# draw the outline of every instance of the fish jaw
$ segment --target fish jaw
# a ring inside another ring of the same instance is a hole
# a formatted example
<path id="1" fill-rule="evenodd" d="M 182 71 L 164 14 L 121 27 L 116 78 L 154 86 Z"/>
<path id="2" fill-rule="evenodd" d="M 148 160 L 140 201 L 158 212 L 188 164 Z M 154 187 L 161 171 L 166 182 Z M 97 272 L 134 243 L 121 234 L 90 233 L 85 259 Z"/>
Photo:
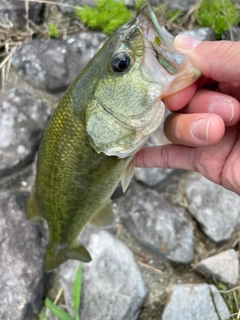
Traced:
<path id="1" fill-rule="evenodd" d="M 150 6 L 145 6 L 141 12 L 137 19 L 138 24 L 140 25 L 144 41 L 144 45 L 146 49 L 143 57 L 141 66 L 140 67 L 143 78 L 148 79 L 148 81 L 155 81 L 161 83 L 161 98 L 172 94 L 181 90 L 197 80 L 201 75 L 201 71 L 193 66 L 186 55 L 184 55 L 177 51 L 173 45 L 174 37 L 166 30 L 164 26 L 160 26 L 154 13 Z"/>

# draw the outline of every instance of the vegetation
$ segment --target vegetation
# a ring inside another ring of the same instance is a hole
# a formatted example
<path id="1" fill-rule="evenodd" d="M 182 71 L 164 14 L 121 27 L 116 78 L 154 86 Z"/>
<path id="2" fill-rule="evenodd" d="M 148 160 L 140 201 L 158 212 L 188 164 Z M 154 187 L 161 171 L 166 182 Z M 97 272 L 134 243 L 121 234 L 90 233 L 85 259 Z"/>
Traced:
<path id="1" fill-rule="evenodd" d="M 123 0 L 117 2 L 113 0 L 97 0 L 96 5 L 93 9 L 87 5 L 84 5 L 83 8 L 77 8 L 75 11 L 76 16 L 87 26 L 90 28 L 101 30 L 107 34 L 111 34 L 113 32 L 119 27 L 124 24 L 131 19 L 131 13 L 125 5 Z"/>
<path id="2" fill-rule="evenodd" d="M 176 9 L 174 10 L 168 10 L 167 13 L 168 17 L 167 15 L 168 22 L 176 22 L 181 18 L 184 16 L 184 12 L 180 9 Z"/>
<path id="3" fill-rule="evenodd" d="M 137 13 L 141 10 L 143 6 L 147 4 L 147 1 L 145 0 L 136 0 L 135 2 L 135 6 L 134 7 Z"/>
<path id="4" fill-rule="evenodd" d="M 76 273 L 76 275 L 73 288 L 73 303 L 75 316 L 74 318 L 65 311 L 58 306 L 51 302 L 52 301 L 48 298 L 45 299 L 45 306 L 55 315 L 61 320 L 80 320 L 79 311 L 81 299 L 82 279 L 82 266 L 81 263 Z M 40 318 L 40 320 L 47 320 L 46 314 L 46 310 L 45 310 L 41 313 Z"/>
<path id="5" fill-rule="evenodd" d="M 199 9 L 195 14 L 197 20 L 200 25 L 207 27 L 211 27 L 213 28 L 217 38 L 220 39 L 222 34 L 228 30 L 233 26 L 237 25 L 239 22 L 238 10 L 231 0 L 213 0 L 211 1 L 207 0 L 203 0 Z"/>
<path id="6" fill-rule="evenodd" d="M 59 31 L 57 27 L 54 23 L 50 23 L 48 26 L 48 35 L 52 38 L 58 38 L 59 36 Z"/>

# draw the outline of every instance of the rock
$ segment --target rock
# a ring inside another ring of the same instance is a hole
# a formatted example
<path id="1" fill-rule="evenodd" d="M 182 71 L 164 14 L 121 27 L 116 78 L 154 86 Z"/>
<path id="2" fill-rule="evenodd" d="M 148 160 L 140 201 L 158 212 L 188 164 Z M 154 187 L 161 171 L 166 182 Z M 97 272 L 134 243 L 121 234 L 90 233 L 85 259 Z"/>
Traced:
<path id="1" fill-rule="evenodd" d="M 196 29 L 192 30 L 188 30 L 183 32 L 181 32 L 181 34 L 185 34 L 199 39 L 199 40 L 206 41 L 212 41 L 216 40 L 215 34 L 212 28 L 203 27 L 201 28 Z"/>
<path id="2" fill-rule="evenodd" d="M 90 241 L 87 247 L 92 256 L 92 261 L 83 265 L 83 282 L 80 312 L 81 319 L 88 320 L 108 320 L 112 319 L 117 320 L 133 320 L 137 319 L 142 305 L 147 293 L 147 290 L 144 283 L 139 269 L 130 251 L 122 242 L 106 231 L 100 231 L 96 233 L 90 233 Z M 61 283 L 64 290 L 64 295 L 69 313 L 73 315 L 72 294 L 72 288 L 79 262 L 71 260 L 62 265 L 60 271 Z"/>
<path id="3" fill-rule="evenodd" d="M 166 179 L 173 171 L 173 169 L 155 168 L 135 168 L 134 176 L 136 180 L 145 184 L 146 186 L 151 187 L 158 185 L 160 183 Z"/>
<path id="4" fill-rule="evenodd" d="M 74 6 L 75 7 L 82 7 L 84 5 L 88 5 L 93 7 L 96 3 L 96 0 L 58 0 L 55 2 L 59 3 L 59 5 L 60 10 L 63 12 L 74 12 L 75 10 Z M 69 7 L 67 6 L 60 5 L 61 4 L 69 5 Z"/>
<path id="5" fill-rule="evenodd" d="M 202 284 L 185 284 L 183 285 L 174 285 L 169 296 L 167 304 L 165 308 L 162 316 L 162 320 L 204 320 L 217 320 L 219 319 L 224 320 L 228 320 L 231 316 L 226 304 L 217 289 L 214 285 Z"/>
<path id="6" fill-rule="evenodd" d="M 240 199 L 238 195 L 220 186 L 213 183 L 207 179 L 197 174 L 192 174 L 187 180 L 185 188 L 186 194 L 189 201 L 189 210 L 192 215 L 200 224 L 205 234 L 214 241 L 217 242 L 228 240 L 231 236 L 236 227 L 240 224 Z"/>
<path id="7" fill-rule="evenodd" d="M 0 319 L 5 320 L 36 320 L 42 304 L 43 294 L 44 276 L 43 265 L 45 249 L 45 241 L 40 226 L 35 226 L 28 221 L 24 212 L 26 201 L 26 195 L 20 193 L 9 191 L 1 191 L 0 194 L 0 275 Z"/>
<path id="8" fill-rule="evenodd" d="M 240 41 L 240 27 L 232 27 L 231 30 L 233 38 L 232 40 L 231 37 L 231 36 L 229 31 L 223 34 L 222 36 L 222 40 L 229 40 Z"/>
<path id="9" fill-rule="evenodd" d="M 236 285 L 239 278 L 239 263 L 237 254 L 235 250 L 231 249 L 226 251 L 225 251 L 213 256 L 207 258 L 202 260 L 198 265 L 199 268 L 208 273 L 212 275 L 221 281 L 228 284 L 235 285 Z"/>
<path id="10" fill-rule="evenodd" d="M 164 0 L 166 1 L 160 0 L 149 0 L 149 2 L 152 6 L 156 6 L 164 2 L 164 3 L 168 3 L 167 4 L 170 9 L 180 9 L 184 11 L 187 11 L 199 1 L 197 0 L 173 0 L 175 1 L 169 0 Z"/>
<path id="11" fill-rule="evenodd" d="M 26 20 L 23 15 L 26 15 L 25 6 L 25 2 L 23 1 L 9 0 L 0 0 L 0 15 L 5 18 L 6 23 L 13 23 L 13 25 L 22 26 L 26 25 Z M 35 21 L 39 14 L 42 7 L 42 3 L 38 3 L 30 2 L 29 3 L 28 17 L 33 21 Z"/>
<path id="12" fill-rule="evenodd" d="M 149 189 L 131 198 L 125 203 L 123 203 L 119 213 L 123 223 L 129 230 L 132 235 L 142 244 L 157 253 L 163 255 L 169 260 L 180 263 L 189 263 L 193 258 L 193 230 L 191 225 L 184 216 L 184 211 L 182 208 L 173 206 L 159 195 L 158 193 L 150 189 Z"/>
<path id="13" fill-rule="evenodd" d="M 53 92 L 60 92 L 65 90 L 69 85 L 78 75 L 103 44 L 107 37 L 100 33 L 90 32 L 82 32 L 80 35 L 71 36 L 65 40 L 55 40 L 51 39 L 43 40 L 34 40 L 31 42 L 24 44 L 17 49 L 13 56 L 12 64 L 17 71 L 18 74 L 23 80 L 28 82 L 36 88 Z"/>
<path id="14" fill-rule="evenodd" d="M 0 178 L 12 174 L 30 163 L 33 159 L 38 147 L 43 131 L 45 128 L 50 114 L 43 102 L 35 96 L 22 89 L 11 89 L 5 96 L 0 99 Z"/>

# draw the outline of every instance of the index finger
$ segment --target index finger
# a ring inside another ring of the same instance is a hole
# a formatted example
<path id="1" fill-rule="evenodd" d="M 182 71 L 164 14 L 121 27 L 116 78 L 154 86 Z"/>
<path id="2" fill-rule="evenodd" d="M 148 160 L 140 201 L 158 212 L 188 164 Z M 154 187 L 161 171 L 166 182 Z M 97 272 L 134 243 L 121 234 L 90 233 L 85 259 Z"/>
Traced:
<path id="1" fill-rule="evenodd" d="M 219 82 L 224 82 L 229 84 L 235 87 L 240 87 L 240 60 L 239 56 L 240 48 L 240 42 L 224 41 L 216 41 L 212 42 L 208 41 L 201 42 L 201 41 L 192 37 L 185 35 L 178 35 L 174 41 L 174 45 L 177 50 L 182 53 L 188 56 L 189 59 L 194 66 L 200 69 L 205 76 Z"/>

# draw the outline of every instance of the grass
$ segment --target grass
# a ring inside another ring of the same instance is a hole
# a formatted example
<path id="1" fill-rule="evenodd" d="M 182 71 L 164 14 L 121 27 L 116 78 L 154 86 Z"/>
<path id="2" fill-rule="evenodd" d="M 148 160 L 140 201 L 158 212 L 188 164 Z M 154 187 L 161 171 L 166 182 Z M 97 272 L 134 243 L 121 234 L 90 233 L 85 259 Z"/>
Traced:
<path id="1" fill-rule="evenodd" d="M 80 264 L 78 269 L 76 273 L 73 289 L 73 300 L 74 314 L 74 318 L 69 314 L 50 300 L 48 297 L 45 300 L 45 307 L 48 309 L 56 316 L 61 320 L 80 320 L 79 311 L 81 300 L 82 280 L 82 264 Z M 46 309 L 41 312 L 39 320 L 48 320 L 46 314 Z"/>

